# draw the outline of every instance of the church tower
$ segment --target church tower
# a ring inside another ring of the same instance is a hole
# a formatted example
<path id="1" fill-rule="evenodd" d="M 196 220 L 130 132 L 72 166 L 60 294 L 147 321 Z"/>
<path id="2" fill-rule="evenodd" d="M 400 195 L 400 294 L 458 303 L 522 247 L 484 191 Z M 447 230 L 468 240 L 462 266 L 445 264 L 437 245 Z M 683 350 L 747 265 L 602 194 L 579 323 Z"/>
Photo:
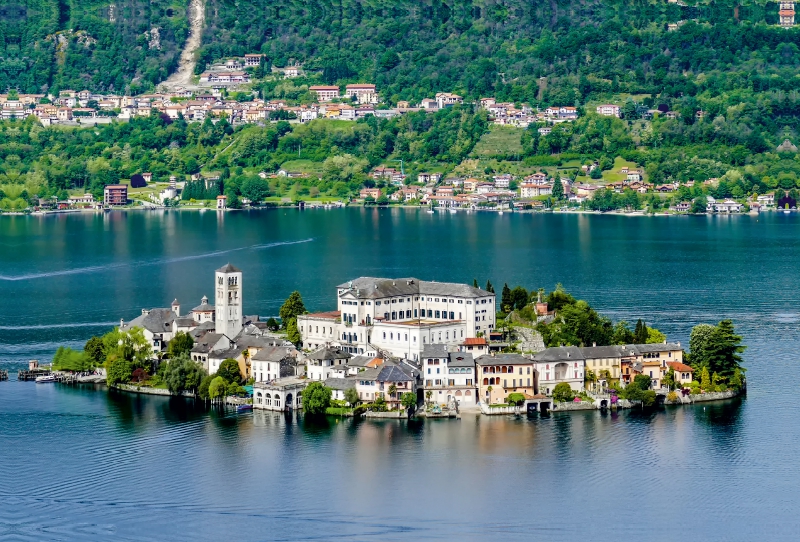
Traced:
<path id="1" fill-rule="evenodd" d="M 243 328 L 242 271 L 229 263 L 215 271 L 215 290 L 216 294 L 215 309 L 216 314 L 215 329 L 216 333 L 224 334 L 231 339 L 235 338 Z"/>

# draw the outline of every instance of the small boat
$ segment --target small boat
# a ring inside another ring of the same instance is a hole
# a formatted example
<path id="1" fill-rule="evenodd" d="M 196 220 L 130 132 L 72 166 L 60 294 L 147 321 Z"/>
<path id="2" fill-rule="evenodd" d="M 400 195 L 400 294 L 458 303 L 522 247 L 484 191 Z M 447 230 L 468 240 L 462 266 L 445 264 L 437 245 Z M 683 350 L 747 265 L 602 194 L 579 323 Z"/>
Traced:
<path id="1" fill-rule="evenodd" d="M 237 405 L 236 408 L 237 412 L 241 412 L 252 411 L 254 407 L 250 404 L 243 404 L 241 405 Z"/>
<path id="2" fill-rule="evenodd" d="M 57 381 L 55 375 L 51 374 L 37 377 L 35 380 L 36 383 L 53 383 Z"/>
<path id="3" fill-rule="evenodd" d="M 784 212 L 782 213 L 786 214 L 790 214 L 791 212 L 790 210 L 786 209 L 782 211 Z"/>
<path id="4" fill-rule="evenodd" d="M 457 210 L 453 208 L 450 208 L 449 211 L 451 213 L 457 213 Z"/>

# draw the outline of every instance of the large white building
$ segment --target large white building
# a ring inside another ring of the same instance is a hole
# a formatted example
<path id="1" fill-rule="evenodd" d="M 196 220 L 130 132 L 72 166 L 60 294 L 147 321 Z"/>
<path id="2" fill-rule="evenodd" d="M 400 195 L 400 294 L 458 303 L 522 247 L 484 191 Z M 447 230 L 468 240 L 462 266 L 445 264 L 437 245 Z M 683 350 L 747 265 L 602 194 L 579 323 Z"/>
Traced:
<path id="1" fill-rule="evenodd" d="M 363 277 L 337 286 L 337 310 L 298 316 L 298 328 L 301 334 L 304 348 L 315 349 L 326 344 L 333 344 L 350 353 L 371 355 L 384 354 L 418 361 L 425 344 L 460 344 L 466 339 L 483 335 L 495 328 L 495 294 L 463 284 L 423 281 L 413 278 L 392 279 Z"/>

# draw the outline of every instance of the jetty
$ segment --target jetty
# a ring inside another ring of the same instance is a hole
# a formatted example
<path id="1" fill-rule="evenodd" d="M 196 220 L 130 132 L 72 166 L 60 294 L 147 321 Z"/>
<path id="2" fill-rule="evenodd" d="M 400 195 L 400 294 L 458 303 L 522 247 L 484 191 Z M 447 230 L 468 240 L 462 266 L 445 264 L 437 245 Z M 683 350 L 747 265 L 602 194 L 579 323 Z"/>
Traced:
<path id="1" fill-rule="evenodd" d="M 23 370 L 18 371 L 17 378 L 20 381 L 35 381 L 36 378 L 42 376 L 47 376 L 51 374 L 51 372 L 49 369 L 39 368 Z"/>

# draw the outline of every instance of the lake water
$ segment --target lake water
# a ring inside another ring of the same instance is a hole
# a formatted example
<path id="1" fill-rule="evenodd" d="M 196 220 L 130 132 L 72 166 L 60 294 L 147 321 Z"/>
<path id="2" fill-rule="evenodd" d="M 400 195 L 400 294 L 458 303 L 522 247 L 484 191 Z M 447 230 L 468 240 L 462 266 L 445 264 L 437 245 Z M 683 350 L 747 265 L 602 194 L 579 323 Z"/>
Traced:
<path id="1" fill-rule="evenodd" d="M 334 307 L 334 285 L 362 275 L 473 282 L 552 288 L 558 282 L 615 319 L 643 319 L 684 344 L 693 324 L 732 317 L 747 346 L 749 396 L 742 400 L 642 414 L 637 412 L 555 414 L 549 418 L 515 419 L 465 416 L 463 420 L 419 423 L 336 420 L 312 424 L 284 415 L 209 412 L 190 401 L 16 382 L 0 382 L 0 540 L 80 539 L 163 540 L 205 539 L 490 540 L 519 535 L 547 540 L 618 539 L 795 540 L 800 536 L 800 470 L 794 456 L 799 444 L 796 403 L 800 312 L 795 301 L 800 260 L 800 220 L 794 215 L 715 217 L 644 217 L 473 213 L 431 215 L 414 209 L 278 210 L 251 213 L 119 212 L 90 216 L 0 217 L 0 367 L 13 369 L 32 357 L 47 361 L 60 343 L 80 347 L 87 338 L 139 313 L 142 307 L 167 306 L 176 296 L 187 310 L 212 293 L 213 270 L 229 261 L 243 270 L 245 313 L 273 316 L 288 293 L 298 288 L 311 311 Z"/>

